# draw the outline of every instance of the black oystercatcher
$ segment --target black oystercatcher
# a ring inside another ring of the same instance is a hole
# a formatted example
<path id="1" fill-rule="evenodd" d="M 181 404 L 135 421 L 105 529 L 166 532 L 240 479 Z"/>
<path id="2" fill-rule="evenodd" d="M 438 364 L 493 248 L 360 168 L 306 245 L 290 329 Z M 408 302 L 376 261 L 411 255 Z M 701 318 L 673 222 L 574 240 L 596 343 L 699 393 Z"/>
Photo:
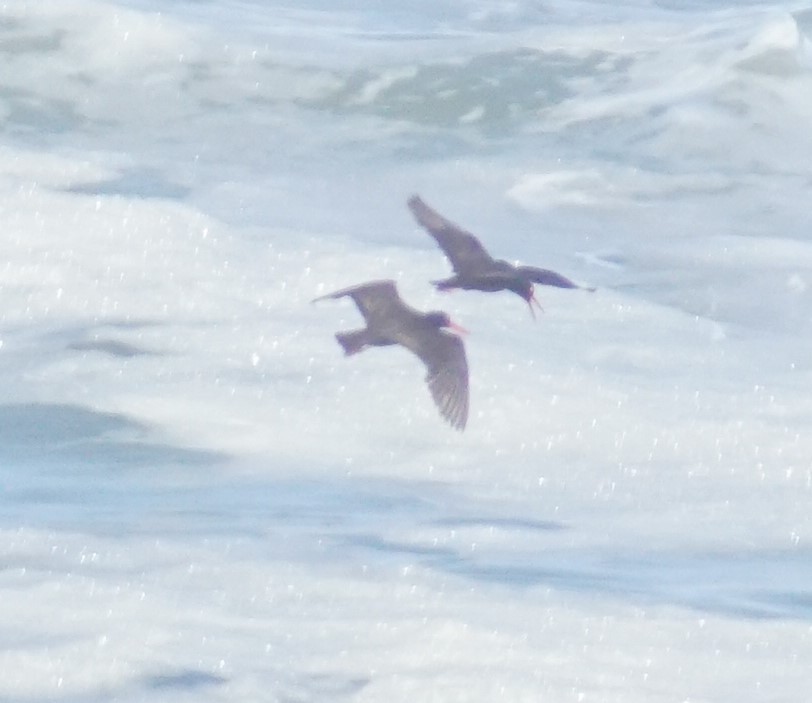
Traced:
<path id="1" fill-rule="evenodd" d="M 476 237 L 442 216 L 429 206 L 419 196 L 415 195 L 408 200 L 408 205 L 420 225 L 430 233 L 451 262 L 455 275 L 447 279 L 433 282 L 440 291 L 458 288 L 491 292 L 502 290 L 510 290 L 526 300 L 534 317 L 533 303 L 542 309 L 535 297 L 533 283 L 564 288 L 582 288 L 557 272 L 530 266 L 515 266 L 503 260 L 494 259 L 485 249 Z"/>
<path id="2" fill-rule="evenodd" d="M 367 328 L 345 332 L 338 332 L 335 336 L 347 355 L 358 353 L 368 346 L 386 346 L 400 344 L 416 354 L 428 368 L 426 380 L 434 400 L 442 415 L 455 429 L 463 430 L 466 424 L 469 406 L 468 369 L 463 342 L 458 336 L 446 332 L 441 328 L 451 328 L 463 333 L 465 330 L 451 322 L 448 316 L 441 312 L 422 313 L 405 304 L 399 296 L 394 281 L 384 280 L 371 282 L 348 288 L 317 298 L 313 301 L 348 296 L 353 299 L 366 321 Z"/>

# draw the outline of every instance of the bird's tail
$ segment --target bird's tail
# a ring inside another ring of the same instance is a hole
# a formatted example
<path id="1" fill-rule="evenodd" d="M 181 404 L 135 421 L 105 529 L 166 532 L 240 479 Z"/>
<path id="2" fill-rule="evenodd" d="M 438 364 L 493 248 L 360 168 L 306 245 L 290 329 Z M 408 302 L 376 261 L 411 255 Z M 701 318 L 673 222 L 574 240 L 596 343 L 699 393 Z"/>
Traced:
<path id="1" fill-rule="evenodd" d="M 447 279 L 430 281 L 437 290 L 443 292 L 452 290 L 458 287 L 456 277 L 452 277 Z"/>
<path id="2" fill-rule="evenodd" d="M 335 335 L 337 340 L 342 347 L 346 356 L 360 352 L 368 343 L 367 329 L 362 329 L 346 332 L 339 332 Z"/>

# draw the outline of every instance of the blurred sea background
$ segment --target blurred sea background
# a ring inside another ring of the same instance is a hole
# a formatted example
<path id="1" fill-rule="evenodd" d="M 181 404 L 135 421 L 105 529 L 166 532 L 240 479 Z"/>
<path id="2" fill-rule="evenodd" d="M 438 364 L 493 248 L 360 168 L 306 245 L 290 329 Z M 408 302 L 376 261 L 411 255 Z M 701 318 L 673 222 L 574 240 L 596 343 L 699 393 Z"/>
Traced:
<path id="1" fill-rule="evenodd" d="M 368 1 L 178 0 L 14 0 L 0 4 L 0 548 L 0 703 L 135 701 L 509 701 L 661 703 L 797 701 L 812 684 L 812 402 L 812 231 L 812 4 L 796 3 L 419 0 L 397 6 Z M 436 416 L 419 361 L 401 349 L 372 350 L 346 360 L 332 335 L 361 323 L 351 302 L 309 304 L 317 295 L 375 278 L 395 278 L 405 300 L 421 309 L 443 309 L 470 330 L 471 414 L 466 433 L 455 433 Z M 511 294 L 435 293 L 427 281 L 448 275 L 449 264 L 404 206 L 412 192 L 478 236 L 495 256 L 554 269 L 598 291 L 537 290 L 546 312 L 534 323 L 523 302 Z"/>

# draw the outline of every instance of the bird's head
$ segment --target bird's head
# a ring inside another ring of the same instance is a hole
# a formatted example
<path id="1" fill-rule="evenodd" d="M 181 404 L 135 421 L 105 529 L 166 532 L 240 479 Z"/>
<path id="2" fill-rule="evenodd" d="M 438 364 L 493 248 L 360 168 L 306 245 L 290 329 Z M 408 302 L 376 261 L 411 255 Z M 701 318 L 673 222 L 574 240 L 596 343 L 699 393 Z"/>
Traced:
<path id="1" fill-rule="evenodd" d="M 448 328 L 460 334 L 468 334 L 468 330 L 453 322 L 447 314 L 443 312 L 439 312 L 438 311 L 426 313 L 426 321 L 432 326 L 438 328 Z"/>

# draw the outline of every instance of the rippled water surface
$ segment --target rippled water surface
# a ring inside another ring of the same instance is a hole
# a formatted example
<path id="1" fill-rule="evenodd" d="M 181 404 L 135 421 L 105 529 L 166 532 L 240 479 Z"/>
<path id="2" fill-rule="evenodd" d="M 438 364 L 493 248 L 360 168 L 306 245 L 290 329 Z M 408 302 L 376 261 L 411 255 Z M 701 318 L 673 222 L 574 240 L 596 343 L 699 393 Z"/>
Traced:
<path id="1" fill-rule="evenodd" d="M 624 701 L 793 701 L 812 684 L 811 522 L 812 251 L 808 207 L 812 175 L 812 7 L 807 3 L 638 2 L 418 1 L 390 8 L 371 2 L 23 0 L 0 5 L 0 251 L 0 701 Z M 453 432 L 437 416 L 418 361 L 400 349 L 372 350 L 345 360 L 332 334 L 361 323 L 353 304 L 311 298 L 378 277 L 395 279 L 403 298 L 419 309 L 444 309 L 472 332 L 465 340 L 471 374 L 471 413 L 465 433 Z M 597 291 L 537 289 L 545 312 L 534 322 L 522 300 L 507 293 L 435 293 L 428 282 L 448 275 L 449 265 L 404 205 L 413 192 L 479 237 L 495 256 L 554 269 Z"/>

